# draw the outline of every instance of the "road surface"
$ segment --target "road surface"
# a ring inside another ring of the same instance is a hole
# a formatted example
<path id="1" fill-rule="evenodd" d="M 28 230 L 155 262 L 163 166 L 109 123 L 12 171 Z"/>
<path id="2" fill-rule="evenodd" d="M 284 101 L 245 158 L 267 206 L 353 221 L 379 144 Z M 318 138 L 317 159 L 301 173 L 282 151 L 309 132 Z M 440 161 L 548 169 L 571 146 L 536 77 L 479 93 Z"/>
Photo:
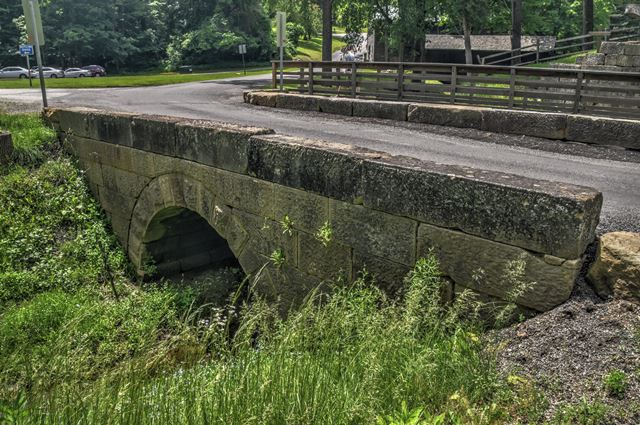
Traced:
<path id="1" fill-rule="evenodd" d="M 599 231 L 625 230 L 640 231 L 640 153 L 615 149 L 516 136 L 501 135 L 465 129 L 456 129 L 418 124 L 335 116 L 317 113 L 256 107 L 244 104 L 242 98 L 243 90 L 266 87 L 270 81 L 269 76 L 256 76 L 227 80 L 219 80 L 158 87 L 103 89 L 56 89 L 48 91 L 51 106 L 85 106 L 95 108 L 216 120 L 272 128 L 282 134 L 307 137 L 355 145 L 447 164 L 455 164 L 592 187 L 603 192 L 605 201 Z M 0 90 L 0 99 L 22 102 L 39 102 L 39 90 Z"/>

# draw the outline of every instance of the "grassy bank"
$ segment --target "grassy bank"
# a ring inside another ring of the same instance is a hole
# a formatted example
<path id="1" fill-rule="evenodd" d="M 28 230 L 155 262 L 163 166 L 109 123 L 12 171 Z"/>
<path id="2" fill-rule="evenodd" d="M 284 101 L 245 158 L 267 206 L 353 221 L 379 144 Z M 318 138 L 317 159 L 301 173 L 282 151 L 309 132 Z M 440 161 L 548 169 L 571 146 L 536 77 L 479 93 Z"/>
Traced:
<path id="1" fill-rule="evenodd" d="M 245 76 L 242 70 L 209 73 L 180 74 L 176 73 L 165 73 L 134 75 L 112 76 L 93 78 L 72 78 L 46 79 L 46 86 L 49 88 L 93 88 L 126 87 L 156 86 L 231 78 L 240 77 Z M 0 79 L 0 88 L 9 89 L 19 89 L 29 88 L 29 84 L 28 80 L 8 79 Z M 269 68 L 260 68 L 256 69 L 249 69 L 246 75 L 259 75 L 271 72 Z M 40 87 L 38 79 L 33 79 L 33 88 L 36 89 Z"/>

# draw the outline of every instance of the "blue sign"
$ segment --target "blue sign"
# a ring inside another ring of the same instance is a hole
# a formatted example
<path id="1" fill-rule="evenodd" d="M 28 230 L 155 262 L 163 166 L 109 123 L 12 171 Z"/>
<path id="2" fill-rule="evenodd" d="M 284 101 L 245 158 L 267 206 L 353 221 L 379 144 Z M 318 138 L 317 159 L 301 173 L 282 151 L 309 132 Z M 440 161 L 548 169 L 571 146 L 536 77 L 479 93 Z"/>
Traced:
<path id="1" fill-rule="evenodd" d="M 34 54 L 34 50 L 32 45 L 22 45 L 20 46 L 19 47 L 19 51 L 20 55 L 25 56 L 30 56 Z"/>

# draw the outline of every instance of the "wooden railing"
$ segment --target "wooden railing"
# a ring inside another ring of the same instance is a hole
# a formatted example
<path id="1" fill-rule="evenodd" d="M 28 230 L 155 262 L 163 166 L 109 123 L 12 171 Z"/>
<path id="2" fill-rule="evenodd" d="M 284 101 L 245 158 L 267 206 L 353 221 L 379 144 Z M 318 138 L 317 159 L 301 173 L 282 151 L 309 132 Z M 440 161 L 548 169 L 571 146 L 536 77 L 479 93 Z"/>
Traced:
<path id="1" fill-rule="evenodd" d="M 540 38 L 533 44 L 523 46 L 517 49 L 497 53 L 478 58 L 480 63 L 486 65 L 509 65 L 522 66 L 537 63 L 546 62 L 573 55 L 582 51 L 595 49 L 598 45 L 597 36 L 606 41 L 624 41 L 636 39 L 640 39 L 640 26 L 619 28 L 610 31 L 602 32 L 595 32 L 590 34 L 556 40 L 553 46 L 547 46 Z"/>
<path id="2" fill-rule="evenodd" d="M 310 94 L 384 100 L 490 106 L 495 107 L 600 115 L 640 119 L 640 73 L 518 67 L 424 63 L 311 62 L 286 61 L 284 65 L 284 88 L 288 91 Z M 276 61 L 273 65 L 273 87 L 278 88 L 280 70 Z"/>

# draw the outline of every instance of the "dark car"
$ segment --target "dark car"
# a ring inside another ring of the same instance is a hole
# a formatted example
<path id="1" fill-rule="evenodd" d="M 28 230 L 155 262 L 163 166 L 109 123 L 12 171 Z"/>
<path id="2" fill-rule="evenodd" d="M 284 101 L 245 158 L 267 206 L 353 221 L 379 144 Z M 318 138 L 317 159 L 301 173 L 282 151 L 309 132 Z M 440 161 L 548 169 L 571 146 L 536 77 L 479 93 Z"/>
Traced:
<path id="1" fill-rule="evenodd" d="M 91 77 L 103 77 L 107 75 L 105 70 L 102 66 L 94 65 L 90 65 L 88 66 L 82 67 L 82 69 L 88 71 Z"/>

